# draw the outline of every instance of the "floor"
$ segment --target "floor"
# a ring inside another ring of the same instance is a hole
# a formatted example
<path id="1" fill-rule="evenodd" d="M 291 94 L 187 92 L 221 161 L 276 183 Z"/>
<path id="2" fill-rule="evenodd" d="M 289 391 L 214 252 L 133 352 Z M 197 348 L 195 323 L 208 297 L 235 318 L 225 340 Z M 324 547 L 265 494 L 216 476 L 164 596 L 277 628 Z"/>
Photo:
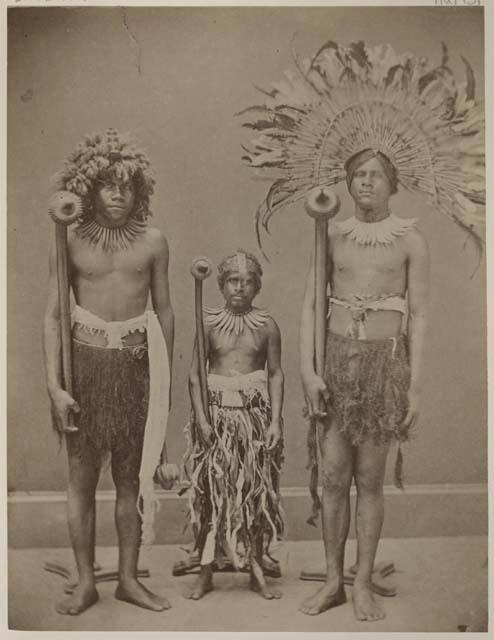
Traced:
<path id="1" fill-rule="evenodd" d="M 100 602 L 78 617 L 61 616 L 54 611 L 54 604 L 62 595 L 64 579 L 43 569 L 44 562 L 48 560 L 71 564 L 70 549 L 26 549 L 9 551 L 9 628 L 20 630 L 136 631 L 292 631 L 453 632 L 458 631 L 458 625 L 468 623 L 470 611 L 477 605 L 487 606 L 487 537 L 450 537 L 450 538 L 386 539 L 381 542 L 377 560 L 394 561 L 397 572 L 387 578 L 397 586 L 397 597 L 379 598 L 386 610 L 386 620 L 372 623 L 358 622 L 354 620 L 351 599 L 351 587 L 347 587 L 348 603 L 316 617 L 306 616 L 297 610 L 299 603 L 317 588 L 318 583 L 301 581 L 299 577 L 301 569 L 321 570 L 323 563 L 322 543 L 309 541 L 287 542 L 274 553 L 281 563 L 283 578 L 275 581 L 283 591 L 283 599 L 268 602 L 246 589 L 248 578 L 245 574 L 222 573 L 215 576 L 215 590 L 199 602 L 183 599 L 183 594 L 194 579 L 191 575 L 177 578 L 170 575 L 173 561 L 184 557 L 184 553 L 176 545 L 156 546 L 143 552 L 140 566 L 151 570 L 151 577 L 143 580 L 147 587 L 167 597 L 173 603 L 170 610 L 156 614 L 113 599 L 114 583 L 99 584 Z M 116 548 L 97 549 L 97 561 L 104 567 L 116 566 Z M 355 549 L 354 541 L 349 541 L 347 555 L 349 562 L 353 561 Z"/>

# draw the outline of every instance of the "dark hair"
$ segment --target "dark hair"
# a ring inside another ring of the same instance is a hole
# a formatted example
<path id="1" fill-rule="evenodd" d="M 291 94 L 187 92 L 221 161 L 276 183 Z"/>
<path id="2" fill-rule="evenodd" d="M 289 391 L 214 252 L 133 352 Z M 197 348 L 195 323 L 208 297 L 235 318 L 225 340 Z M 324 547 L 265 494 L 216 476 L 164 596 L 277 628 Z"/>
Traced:
<path id="1" fill-rule="evenodd" d="M 134 218 L 144 222 L 150 214 L 149 208 L 150 200 L 149 188 L 145 178 L 141 169 L 139 168 L 132 172 L 128 177 L 132 185 L 134 193 L 134 204 L 133 209 L 130 215 Z M 85 216 L 92 216 L 93 212 L 95 195 L 97 191 L 101 186 L 102 182 L 118 183 L 124 181 L 117 173 L 115 169 L 115 165 L 111 165 L 106 169 L 102 170 L 97 176 L 84 200 L 85 208 Z"/>
<path id="2" fill-rule="evenodd" d="M 355 172 L 363 164 L 373 157 L 377 158 L 383 167 L 386 176 L 390 184 L 391 194 L 395 194 L 398 189 L 398 176 L 396 168 L 388 157 L 380 151 L 371 148 L 367 148 L 358 152 L 350 157 L 345 163 L 344 167 L 346 172 L 346 181 L 349 190 L 353 180 Z"/>
<path id="3" fill-rule="evenodd" d="M 252 274 L 253 276 L 256 289 L 256 294 L 260 291 L 262 284 L 262 279 L 263 271 L 260 263 L 254 255 L 243 250 L 239 249 L 237 252 L 222 259 L 218 266 L 218 273 L 217 280 L 220 290 L 223 291 L 224 285 L 229 274 L 239 269 L 235 264 L 235 261 L 238 254 L 243 254 L 246 260 L 248 273 Z"/>
<path id="4" fill-rule="evenodd" d="M 154 179 L 151 172 L 150 163 L 143 151 L 137 149 L 128 137 L 120 135 L 115 129 L 109 129 L 103 134 L 98 134 L 87 136 L 68 157 L 63 168 L 56 177 L 56 189 L 71 191 L 81 198 L 84 218 L 93 216 L 94 199 L 96 191 L 99 186 L 97 182 L 110 180 L 115 182 L 132 181 L 135 194 L 135 204 L 132 216 L 137 219 L 144 221 L 151 213 L 149 209 L 150 198 L 154 190 Z"/>

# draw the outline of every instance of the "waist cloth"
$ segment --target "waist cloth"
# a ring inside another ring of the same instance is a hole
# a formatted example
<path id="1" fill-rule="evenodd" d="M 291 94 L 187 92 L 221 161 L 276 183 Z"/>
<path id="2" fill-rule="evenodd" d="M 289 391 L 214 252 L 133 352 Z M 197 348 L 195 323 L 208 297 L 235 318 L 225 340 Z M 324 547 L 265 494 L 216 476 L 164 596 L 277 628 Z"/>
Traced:
<path id="1" fill-rule="evenodd" d="M 188 514 L 195 538 L 195 550 L 199 551 L 201 564 L 206 565 L 215 561 L 219 564 L 228 556 L 235 568 L 242 568 L 247 562 L 256 540 L 262 539 L 265 552 L 269 551 L 270 542 L 281 538 L 284 528 L 284 520 L 279 491 L 279 479 L 283 456 L 283 446 L 281 440 L 273 451 L 268 451 L 265 444 L 266 432 L 271 422 L 271 408 L 265 371 L 260 370 L 245 374 L 233 372 L 231 376 L 208 374 L 209 408 L 213 433 L 211 446 L 205 446 L 194 416 L 186 428 L 188 446 L 184 459 L 184 471 L 190 483 L 188 491 Z"/>
<path id="2" fill-rule="evenodd" d="M 353 319 L 347 328 L 345 335 L 357 339 L 366 339 L 366 322 L 369 311 L 396 311 L 405 315 L 407 312 L 407 302 L 405 298 L 398 294 L 366 295 L 359 295 L 357 294 L 348 299 L 333 297 L 329 297 L 328 312 L 327 317 L 329 318 L 334 305 L 342 307 L 350 311 Z"/>
<path id="3" fill-rule="evenodd" d="M 366 340 L 352 338 L 328 332 L 326 342 L 324 380 L 328 389 L 327 412 L 330 419 L 335 419 L 337 427 L 353 446 L 372 440 L 375 445 L 383 445 L 395 441 L 402 443 L 410 438 L 409 428 L 402 425 L 408 410 L 408 391 L 410 383 L 410 370 L 407 337 L 403 334 L 397 337 Z M 312 525 L 320 507 L 317 494 L 318 472 L 316 421 L 311 420 L 308 439 L 309 465 L 312 471 L 310 486 L 313 503 L 313 513 L 309 521 Z M 399 489 L 403 487 L 402 471 L 403 457 L 399 446 L 395 466 L 394 480 Z"/>
<path id="4" fill-rule="evenodd" d="M 133 472 L 138 464 L 139 492 L 137 506 L 142 519 L 142 544 L 150 544 L 154 537 L 153 525 L 155 512 L 160 505 L 154 491 L 153 476 L 158 465 L 166 434 L 169 407 L 170 371 L 167 348 L 159 321 L 155 313 L 149 310 L 137 317 L 122 321 L 107 322 L 77 305 L 72 315 L 72 324 L 91 334 L 104 334 L 107 342 L 106 347 L 92 346 L 73 340 L 74 395 L 81 408 L 79 418 L 82 438 L 89 438 L 91 447 L 112 452 L 112 467 L 117 473 L 121 462 L 125 473 Z M 136 331 L 146 333 L 147 345 L 125 346 L 122 338 Z M 123 453 L 124 448 L 129 451 L 126 457 Z M 136 452 L 129 452 L 135 446 Z"/>

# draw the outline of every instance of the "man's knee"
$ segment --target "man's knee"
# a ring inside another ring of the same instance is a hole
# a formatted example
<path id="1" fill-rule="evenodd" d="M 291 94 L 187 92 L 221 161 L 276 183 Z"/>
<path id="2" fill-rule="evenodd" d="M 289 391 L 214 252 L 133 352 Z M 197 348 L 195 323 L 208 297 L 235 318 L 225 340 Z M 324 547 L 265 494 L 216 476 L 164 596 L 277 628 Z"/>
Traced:
<path id="1" fill-rule="evenodd" d="M 100 472 L 100 466 L 93 460 L 88 460 L 73 455 L 69 460 L 69 488 L 72 492 L 79 493 L 88 493 L 95 492 L 99 478 Z"/>
<path id="2" fill-rule="evenodd" d="M 121 495 L 130 494 L 138 494 L 139 490 L 139 477 L 137 474 L 119 473 L 118 471 L 114 471 L 112 474 L 117 494 L 123 494 Z"/>
<path id="3" fill-rule="evenodd" d="M 111 466 L 112 477 L 117 491 L 122 493 L 138 491 L 139 485 L 139 475 L 141 459 L 140 455 L 136 455 L 136 451 L 119 450 L 113 453 L 112 457 Z"/>
<path id="4" fill-rule="evenodd" d="M 323 467 L 322 482 L 323 490 L 334 495 L 343 495 L 349 493 L 351 482 L 351 471 L 344 465 L 327 464 Z"/>
<path id="5" fill-rule="evenodd" d="M 384 475 L 383 470 L 373 470 L 365 469 L 363 470 L 357 470 L 355 476 L 355 483 L 359 494 L 367 494 L 377 496 L 383 496 Z"/>

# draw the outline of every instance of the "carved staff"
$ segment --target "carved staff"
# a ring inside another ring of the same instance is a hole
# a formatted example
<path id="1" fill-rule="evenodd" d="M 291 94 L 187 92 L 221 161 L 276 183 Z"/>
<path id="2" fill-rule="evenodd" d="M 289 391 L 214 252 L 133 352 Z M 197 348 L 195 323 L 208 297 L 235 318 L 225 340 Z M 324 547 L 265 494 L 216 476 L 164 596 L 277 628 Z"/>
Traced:
<path id="1" fill-rule="evenodd" d="M 327 251 L 328 221 L 338 214 L 340 206 L 340 199 L 333 191 L 326 187 L 317 187 L 309 192 L 305 202 L 306 213 L 314 219 L 315 225 L 314 277 L 315 297 L 314 330 L 315 342 L 315 367 L 317 375 L 323 377 L 324 372 L 327 304 L 326 296 L 327 282 Z"/>
<path id="2" fill-rule="evenodd" d="M 59 306 L 60 310 L 60 326 L 63 386 L 69 395 L 73 396 L 72 379 L 71 326 L 70 301 L 70 290 L 68 270 L 67 228 L 81 216 L 82 208 L 80 198 L 71 192 L 63 191 L 58 191 L 52 197 L 49 204 L 49 215 L 55 223 L 56 257 Z M 68 425 L 64 430 L 70 432 L 77 431 L 73 419 L 73 414 L 69 410 L 68 417 Z"/>
<path id="3" fill-rule="evenodd" d="M 197 351 L 201 396 L 204 413 L 208 422 L 211 420 L 209 410 L 206 363 L 204 326 L 203 321 L 202 283 L 212 273 L 212 266 L 209 260 L 204 257 L 197 257 L 193 259 L 191 266 L 191 273 L 195 281 L 195 309 L 196 329 Z"/>

